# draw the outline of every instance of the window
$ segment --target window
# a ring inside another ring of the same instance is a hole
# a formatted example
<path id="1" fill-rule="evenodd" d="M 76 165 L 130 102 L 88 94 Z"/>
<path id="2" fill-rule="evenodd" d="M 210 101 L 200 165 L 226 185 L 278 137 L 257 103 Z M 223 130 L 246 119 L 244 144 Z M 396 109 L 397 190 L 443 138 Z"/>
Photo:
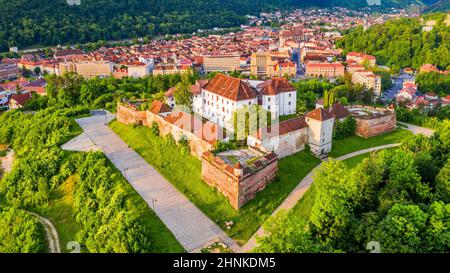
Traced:
<path id="1" fill-rule="evenodd" d="M 251 101 L 250 100 L 249 105 L 251 105 Z"/>
<path id="2" fill-rule="evenodd" d="M 288 105 L 291 105 L 291 102 L 289 102 Z"/>
<path id="3" fill-rule="evenodd" d="M 290 97 L 291 97 L 291 94 L 287 95 Z"/>
<path id="4" fill-rule="evenodd" d="M 270 110 L 270 104 L 268 107 L 268 110 Z"/>
<path id="5" fill-rule="evenodd" d="M 269 96 L 268 99 L 269 103 L 271 100 L 271 98 Z"/>

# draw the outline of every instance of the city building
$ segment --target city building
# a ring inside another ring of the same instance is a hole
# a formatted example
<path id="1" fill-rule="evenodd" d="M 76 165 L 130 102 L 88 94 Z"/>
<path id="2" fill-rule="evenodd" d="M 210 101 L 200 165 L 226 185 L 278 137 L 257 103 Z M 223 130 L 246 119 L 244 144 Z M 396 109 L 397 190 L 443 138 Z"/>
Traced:
<path id="1" fill-rule="evenodd" d="M 12 94 L 9 100 L 8 106 L 9 104 L 9 109 L 18 109 L 24 107 L 29 100 L 30 100 L 32 96 L 30 92 L 25 92 L 27 93 L 16 94 Z"/>
<path id="2" fill-rule="evenodd" d="M 278 117 L 278 116 L 295 114 L 296 110 L 297 92 L 294 86 L 285 78 L 278 77 L 266 81 L 256 86 L 257 91 L 258 91 L 262 108 L 272 113 L 272 117 Z"/>
<path id="3" fill-rule="evenodd" d="M 355 52 L 351 52 L 347 54 L 346 59 L 346 60 L 348 63 L 355 62 L 362 65 L 366 62 L 367 62 L 367 64 L 371 66 L 375 66 L 376 64 L 376 57 L 374 56 L 363 53 Z"/>
<path id="4" fill-rule="evenodd" d="M 0 63 L 0 81 L 9 80 L 15 78 L 20 77 L 20 73 L 18 65 L 15 63 Z"/>
<path id="5" fill-rule="evenodd" d="M 232 54 L 228 55 L 207 55 L 203 57 L 203 66 L 204 70 L 206 73 L 211 72 L 231 72 L 240 68 L 241 64 L 241 56 L 238 54 Z"/>
<path id="6" fill-rule="evenodd" d="M 112 62 L 100 61 L 89 61 L 67 61 L 59 63 L 59 72 L 62 74 L 69 72 L 73 72 L 79 74 L 85 78 L 100 77 L 105 77 L 109 76 L 113 73 L 114 69 L 114 65 Z"/>
<path id="7" fill-rule="evenodd" d="M 259 77 L 274 77 L 291 76 L 295 76 L 297 72 L 297 66 L 295 62 L 290 61 L 289 55 L 284 53 L 264 52 L 256 52 L 251 55 L 251 60 L 250 71 L 251 75 Z"/>
<path id="8" fill-rule="evenodd" d="M 154 68 L 152 74 L 155 75 L 165 75 L 178 74 L 182 74 L 188 72 L 190 68 L 190 66 L 186 65 L 165 64 L 156 64 Z"/>
<path id="9" fill-rule="evenodd" d="M 380 95 L 381 97 L 381 76 L 375 74 L 371 71 L 365 70 L 357 70 L 352 73 L 352 83 L 356 84 L 360 84 L 369 89 L 373 89 L 375 95 L 379 97 Z"/>
<path id="10" fill-rule="evenodd" d="M 229 121 L 230 121 L 236 109 L 241 108 L 246 105 L 249 106 L 258 104 L 257 91 L 244 80 L 232 77 L 222 74 L 218 74 L 208 82 L 201 90 L 197 97 L 193 96 L 193 108 L 194 112 L 222 127 L 233 130 L 232 125 Z"/>
<path id="11" fill-rule="evenodd" d="M 318 156 L 323 156 L 330 152 L 332 147 L 332 143 L 333 129 L 335 117 L 331 114 L 322 108 L 318 108 L 304 115 L 274 124 L 268 128 L 262 128 L 248 137 L 247 142 L 248 145 L 257 147 L 265 151 L 273 152 L 281 158 L 294 154 L 304 149 L 307 143 L 310 147 L 312 152 Z"/>
<path id="12" fill-rule="evenodd" d="M 338 62 L 330 63 L 321 63 L 309 62 L 307 63 L 306 64 L 306 70 L 305 72 L 306 76 L 315 77 L 321 77 L 332 78 L 343 77 L 345 73 L 345 66 Z"/>

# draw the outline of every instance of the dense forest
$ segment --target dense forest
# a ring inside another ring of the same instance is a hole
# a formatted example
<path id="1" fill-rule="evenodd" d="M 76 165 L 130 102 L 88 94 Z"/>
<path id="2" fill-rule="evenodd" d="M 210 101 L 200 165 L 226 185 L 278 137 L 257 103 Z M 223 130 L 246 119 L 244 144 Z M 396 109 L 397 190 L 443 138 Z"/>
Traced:
<path id="1" fill-rule="evenodd" d="M 354 168 L 349 168 L 341 161 L 329 160 L 315 173 L 314 183 L 303 198 L 305 199 L 303 208 L 281 213 L 267 222 L 264 229 L 269 232 L 269 236 L 260 238 L 258 252 L 278 253 L 289 252 L 362 252 L 372 250 L 375 245 L 379 246 L 381 252 L 407 253 L 448 252 L 450 248 L 450 121 L 442 121 L 432 137 L 428 138 L 422 135 L 412 136 L 404 141 L 400 148 L 393 150 L 385 150 L 371 155 Z"/>
<path id="2" fill-rule="evenodd" d="M 247 0 L 197 0 L 193 1 L 175 0 L 162 1 L 158 0 L 81 0 L 81 6 L 68 6 L 67 0 L 0 0 L 1 9 L 0 14 L 0 51 L 6 51 L 9 46 L 17 46 L 21 48 L 29 46 L 44 46 L 70 43 L 71 44 L 94 42 L 101 40 L 118 40 L 129 38 L 152 36 L 160 34 L 191 33 L 200 29 L 210 29 L 216 27 L 228 27 L 237 26 L 246 22 L 245 15 L 275 8 L 285 9 L 291 7 L 322 6 L 345 6 L 353 8 L 367 6 L 367 1 L 351 0 L 340 1 L 334 0 L 261 0 L 257 1 Z M 383 7 L 396 6 L 421 2 L 418 0 L 383 0 Z"/>
<path id="3" fill-rule="evenodd" d="M 344 54 L 353 51 L 360 51 L 377 56 L 377 62 L 387 65 L 396 70 L 407 67 L 412 67 L 418 70 L 422 64 L 428 63 L 436 65 L 442 69 L 450 69 L 450 27 L 444 23 L 447 14 L 440 13 L 436 14 L 427 15 L 421 18 L 405 19 L 401 19 L 387 22 L 381 25 L 376 25 L 365 31 L 362 26 L 352 30 L 340 40 L 337 42 L 337 46 L 344 49 Z M 426 21 L 434 20 L 437 24 L 429 31 L 423 31 Z"/>

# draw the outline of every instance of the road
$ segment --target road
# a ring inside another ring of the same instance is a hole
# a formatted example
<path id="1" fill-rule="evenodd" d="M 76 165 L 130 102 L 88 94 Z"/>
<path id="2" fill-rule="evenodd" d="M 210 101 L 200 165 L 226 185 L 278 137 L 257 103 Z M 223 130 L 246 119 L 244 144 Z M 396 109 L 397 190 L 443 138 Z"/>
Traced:
<path id="1" fill-rule="evenodd" d="M 187 252 L 198 252 L 203 248 L 208 246 L 218 240 L 222 241 L 235 252 L 240 252 L 240 246 L 230 238 L 212 221 L 205 215 L 169 182 L 163 177 L 137 153 L 133 150 L 105 124 L 116 117 L 110 113 L 106 116 L 96 112 L 93 116 L 76 120 L 84 131 L 81 135 L 62 146 L 63 149 L 75 151 L 87 151 L 101 150 L 105 154 L 148 205 L 154 211 L 185 249 Z"/>

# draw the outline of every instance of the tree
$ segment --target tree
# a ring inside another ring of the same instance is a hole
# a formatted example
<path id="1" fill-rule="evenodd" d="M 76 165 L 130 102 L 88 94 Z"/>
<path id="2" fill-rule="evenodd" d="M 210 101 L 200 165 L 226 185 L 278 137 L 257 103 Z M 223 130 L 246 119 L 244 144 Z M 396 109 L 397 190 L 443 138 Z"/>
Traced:
<path id="1" fill-rule="evenodd" d="M 306 227 L 305 223 L 300 220 L 297 216 L 285 211 L 281 211 L 264 223 L 264 228 L 268 236 L 257 238 L 258 247 L 253 251 L 257 253 L 317 253 L 327 251 L 331 251 L 331 247 L 319 242 L 315 241 Z"/>
<path id="2" fill-rule="evenodd" d="M 4 208 L 0 207 L 0 253 L 36 253 L 44 251 L 44 242 L 42 236 L 41 237 L 42 228 L 36 219 L 22 210 L 11 208 Z"/>
<path id="3" fill-rule="evenodd" d="M 389 211 L 386 217 L 380 223 L 377 230 L 374 235 L 374 240 L 379 241 L 381 245 L 381 252 L 387 252 L 414 253 L 421 252 L 421 232 L 425 229 L 427 220 L 427 214 L 421 210 L 417 205 L 405 205 L 395 204 Z"/>
<path id="4" fill-rule="evenodd" d="M 191 84 L 188 78 L 184 76 L 181 82 L 177 84 L 175 91 L 173 95 L 177 106 L 182 106 L 192 110 L 192 94 L 190 91 Z"/>
<path id="5" fill-rule="evenodd" d="M 310 220 L 309 224 L 312 234 L 322 241 L 333 244 L 334 248 L 339 248 L 351 242 L 351 230 L 353 210 L 355 205 L 355 200 L 357 188 L 355 181 L 349 175 L 349 173 L 342 162 L 331 159 L 327 162 L 324 162 L 314 176 L 316 196 L 315 201 L 311 209 Z"/>
<path id="6" fill-rule="evenodd" d="M 450 203 L 450 158 L 440 171 L 436 178 L 436 199 L 444 201 L 446 203 Z"/>

